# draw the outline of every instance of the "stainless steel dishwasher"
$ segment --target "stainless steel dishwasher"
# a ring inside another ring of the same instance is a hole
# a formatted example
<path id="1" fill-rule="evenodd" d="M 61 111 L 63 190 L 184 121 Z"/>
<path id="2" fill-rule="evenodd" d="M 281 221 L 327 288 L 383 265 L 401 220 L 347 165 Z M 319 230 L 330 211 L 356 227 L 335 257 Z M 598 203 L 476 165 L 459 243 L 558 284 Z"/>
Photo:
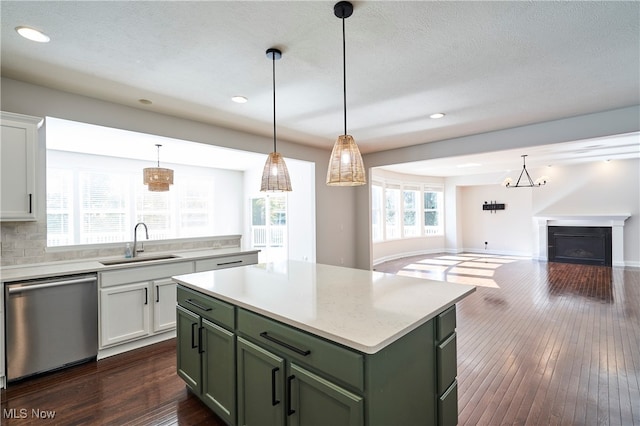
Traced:
<path id="1" fill-rule="evenodd" d="M 98 346 L 98 311 L 97 278 L 96 274 L 87 274 L 8 283 L 5 285 L 6 337 L 6 357 L 8 381 L 24 378 L 28 376 L 96 358 Z"/>

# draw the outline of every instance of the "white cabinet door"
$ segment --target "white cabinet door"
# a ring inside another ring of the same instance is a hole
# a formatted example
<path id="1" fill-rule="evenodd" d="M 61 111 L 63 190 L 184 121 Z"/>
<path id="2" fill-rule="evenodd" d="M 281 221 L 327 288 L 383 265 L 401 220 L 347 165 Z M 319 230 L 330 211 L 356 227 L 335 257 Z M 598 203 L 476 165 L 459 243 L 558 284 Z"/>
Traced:
<path id="1" fill-rule="evenodd" d="M 150 333 L 150 305 L 152 301 L 148 282 L 144 282 L 106 288 L 100 290 L 100 337 L 101 347 L 107 346 L 146 336 Z"/>
<path id="2" fill-rule="evenodd" d="M 153 333 L 176 328 L 176 304 L 177 296 L 176 283 L 170 279 L 164 279 L 158 280 L 152 282 L 154 295 L 153 308 Z"/>
<path id="3" fill-rule="evenodd" d="M 3 112 L 0 115 L 1 128 L 0 143 L 0 220 L 13 221 L 36 220 L 36 205 L 37 199 L 35 191 L 36 185 L 36 158 L 38 137 L 37 132 L 37 126 L 42 119 Z"/>

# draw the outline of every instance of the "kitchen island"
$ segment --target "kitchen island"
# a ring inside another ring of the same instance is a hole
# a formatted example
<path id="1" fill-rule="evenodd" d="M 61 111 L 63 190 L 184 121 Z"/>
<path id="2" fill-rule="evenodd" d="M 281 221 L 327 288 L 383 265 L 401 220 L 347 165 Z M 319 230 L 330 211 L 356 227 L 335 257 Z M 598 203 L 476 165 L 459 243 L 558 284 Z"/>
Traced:
<path id="1" fill-rule="evenodd" d="M 228 424 L 319 424 L 378 425 L 453 424 L 457 422 L 455 303 L 476 290 L 473 286 L 462 285 L 305 262 L 289 261 L 280 263 L 250 265 L 231 269 L 173 276 L 178 285 L 178 373 L 192 390 Z"/>

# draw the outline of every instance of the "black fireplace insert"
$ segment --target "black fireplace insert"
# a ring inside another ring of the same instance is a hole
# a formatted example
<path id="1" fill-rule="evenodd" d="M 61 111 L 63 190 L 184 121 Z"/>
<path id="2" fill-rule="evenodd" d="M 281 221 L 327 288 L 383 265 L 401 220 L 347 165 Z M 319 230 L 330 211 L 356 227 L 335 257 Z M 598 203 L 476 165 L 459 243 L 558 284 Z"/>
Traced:
<path id="1" fill-rule="evenodd" d="M 548 226 L 548 258 L 550 262 L 572 263 L 607 266 L 612 266 L 612 232 L 611 227 L 580 227 L 558 226 Z"/>

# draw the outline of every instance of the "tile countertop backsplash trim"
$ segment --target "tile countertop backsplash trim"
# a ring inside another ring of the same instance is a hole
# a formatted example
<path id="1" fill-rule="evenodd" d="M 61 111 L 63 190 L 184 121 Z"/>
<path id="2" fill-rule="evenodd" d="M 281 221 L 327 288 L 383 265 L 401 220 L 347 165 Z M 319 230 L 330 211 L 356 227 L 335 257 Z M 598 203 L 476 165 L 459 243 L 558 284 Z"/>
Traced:
<path id="1" fill-rule="evenodd" d="M 70 248 L 62 250 L 55 249 L 48 251 L 46 245 L 46 223 L 38 222 L 0 222 L 0 266 L 4 267 L 37 264 L 48 262 L 68 261 L 123 256 L 126 242 L 117 245 L 109 244 L 100 249 L 98 245 L 86 247 Z M 201 238 L 157 241 L 143 239 L 145 254 L 188 250 L 207 249 L 230 248 L 234 247 L 240 249 L 241 245 L 241 235 L 229 235 L 225 236 L 213 236 L 209 238 Z"/>

